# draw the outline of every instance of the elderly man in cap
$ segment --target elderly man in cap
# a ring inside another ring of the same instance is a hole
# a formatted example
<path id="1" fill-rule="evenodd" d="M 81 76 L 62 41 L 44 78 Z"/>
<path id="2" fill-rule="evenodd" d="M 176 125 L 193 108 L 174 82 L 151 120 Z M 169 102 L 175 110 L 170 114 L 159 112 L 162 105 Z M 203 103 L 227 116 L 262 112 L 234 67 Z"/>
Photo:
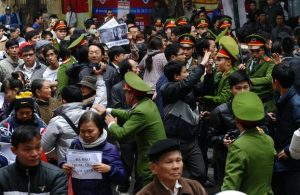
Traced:
<path id="1" fill-rule="evenodd" d="M 180 44 L 183 49 L 184 53 L 186 57 L 186 68 L 189 70 L 193 69 L 192 68 L 197 66 L 197 60 L 191 56 L 193 55 L 195 49 L 196 39 L 191 35 L 187 33 L 182 35 L 178 38 L 178 43 Z"/>
<path id="2" fill-rule="evenodd" d="M 241 133 L 240 135 L 229 147 L 226 163 L 225 176 L 223 181 L 222 190 L 238 190 L 250 195 L 254 195 L 273 194 L 271 187 L 271 183 L 275 152 L 273 139 L 265 134 L 261 129 L 257 127 L 259 125 L 260 121 L 264 119 L 265 115 L 263 103 L 255 93 L 249 91 L 247 92 L 241 92 L 234 97 L 232 104 L 232 109 L 236 119 L 236 125 Z"/>
<path id="3" fill-rule="evenodd" d="M 272 75 L 271 77 L 272 70 L 275 64 L 272 59 L 265 55 L 265 46 L 266 40 L 261 36 L 256 34 L 252 34 L 245 38 L 249 47 L 251 59 L 245 64 L 240 64 L 238 69 L 245 69 L 250 77 L 252 84 L 251 91 L 255 92 L 261 99 L 264 104 L 265 108 L 267 112 L 271 112 L 275 110 L 275 104 L 273 99 L 274 93 L 272 87 Z"/>
<path id="4" fill-rule="evenodd" d="M 183 194 L 196 195 L 205 195 L 207 194 L 204 188 L 196 181 L 188 179 L 182 177 L 183 163 L 181 154 L 180 149 L 180 145 L 178 141 L 171 139 L 166 139 L 155 142 L 151 147 L 149 151 L 148 156 L 151 162 L 150 166 L 152 172 L 155 176 L 154 180 L 137 193 L 137 195 L 145 195 L 150 194 L 165 195 L 174 194 L 179 195 Z"/>
<path id="5" fill-rule="evenodd" d="M 137 146 L 137 163 L 136 167 L 137 175 L 134 192 L 137 192 L 144 186 L 152 181 L 152 174 L 148 166 L 147 152 L 152 144 L 159 140 L 166 138 L 163 124 L 158 110 L 155 104 L 151 99 L 147 97 L 147 94 L 151 89 L 138 75 L 132 72 L 127 72 L 124 77 L 126 83 L 124 88 L 126 101 L 131 108 L 129 111 L 125 110 L 106 108 L 99 105 L 94 105 L 93 108 L 101 114 L 106 113 L 105 121 L 108 126 L 108 133 L 118 140 L 130 135 L 134 136 Z M 125 122 L 121 127 L 116 120 Z"/>

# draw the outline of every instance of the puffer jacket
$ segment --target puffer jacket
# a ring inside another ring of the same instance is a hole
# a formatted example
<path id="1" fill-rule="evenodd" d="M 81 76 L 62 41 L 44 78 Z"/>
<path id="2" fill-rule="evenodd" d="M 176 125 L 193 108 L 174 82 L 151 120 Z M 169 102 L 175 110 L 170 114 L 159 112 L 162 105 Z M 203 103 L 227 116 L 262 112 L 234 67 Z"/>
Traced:
<path id="1" fill-rule="evenodd" d="M 63 113 L 67 115 L 77 128 L 79 120 L 81 116 L 85 111 L 81 102 L 75 102 L 73 103 L 68 103 L 61 106 L 54 111 L 55 117 L 51 119 L 46 129 L 45 133 L 42 137 L 42 146 L 45 152 L 50 152 L 54 147 L 58 159 L 58 163 L 64 160 L 67 149 L 69 148 L 73 140 L 78 137 L 72 128 L 64 118 L 59 114 Z"/>
<path id="2" fill-rule="evenodd" d="M 112 183 L 116 185 L 120 184 L 124 184 L 126 182 L 125 171 L 124 166 L 120 158 L 120 154 L 117 148 L 112 144 L 107 142 L 106 137 L 103 142 L 96 146 L 92 148 L 84 148 L 81 143 L 79 139 L 73 141 L 70 147 L 72 149 L 90 151 L 102 151 L 102 163 L 106 164 L 111 166 L 111 170 L 107 173 L 102 173 L 103 179 L 86 179 L 84 180 L 80 179 L 72 178 L 72 184 L 73 190 L 75 195 L 83 195 L 81 194 L 89 195 L 102 194 L 108 195 L 112 195 L 111 184 Z"/>
<path id="3" fill-rule="evenodd" d="M 43 135 L 45 131 L 46 127 L 46 125 L 44 121 L 35 113 L 34 112 L 33 118 L 34 119 L 29 122 L 26 122 L 26 124 L 22 123 L 21 122 L 17 120 L 15 113 L 12 113 L 7 119 L 3 120 L 0 124 L 0 134 L 1 132 L 0 141 L 3 142 L 10 143 L 11 136 L 15 128 L 16 128 L 21 125 L 27 125 L 29 124 L 34 126 L 38 128 L 40 132 L 41 135 Z"/>
<path id="4" fill-rule="evenodd" d="M 37 194 L 44 195 L 48 194 L 55 195 L 67 195 L 67 177 L 65 173 L 59 168 L 47 163 L 42 162 L 38 165 L 34 167 L 28 168 L 22 166 L 17 159 L 16 163 L 7 166 L 0 169 L 0 194 Z"/>

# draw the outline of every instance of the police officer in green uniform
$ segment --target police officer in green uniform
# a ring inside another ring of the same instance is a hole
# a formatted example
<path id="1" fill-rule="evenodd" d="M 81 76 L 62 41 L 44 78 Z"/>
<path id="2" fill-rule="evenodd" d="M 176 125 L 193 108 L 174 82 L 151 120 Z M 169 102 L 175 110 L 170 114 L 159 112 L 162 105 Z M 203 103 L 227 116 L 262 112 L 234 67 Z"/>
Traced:
<path id="1" fill-rule="evenodd" d="M 249 195 L 272 195 L 271 183 L 273 170 L 274 158 L 276 152 L 274 148 L 274 143 L 271 137 L 265 134 L 262 130 L 257 127 L 260 121 L 264 119 L 265 115 L 263 103 L 255 93 L 249 91 L 247 92 L 241 92 L 234 97 L 232 104 L 232 109 L 236 119 L 236 125 L 241 132 L 239 137 L 229 145 L 228 153 L 226 163 L 225 175 L 222 187 L 222 191 L 229 190 L 236 190 L 241 191 Z"/>
<path id="2" fill-rule="evenodd" d="M 249 48 L 251 59 L 246 63 L 246 67 L 244 64 L 239 65 L 239 69 L 246 69 L 246 71 L 250 77 L 252 84 L 251 91 L 255 92 L 261 99 L 264 104 L 265 108 L 267 112 L 271 112 L 275 110 L 274 94 L 272 86 L 272 78 L 271 74 L 275 64 L 272 59 L 265 55 L 265 45 L 266 41 L 263 37 L 253 34 L 246 37 L 247 44 Z"/>
<path id="3" fill-rule="evenodd" d="M 146 96 L 151 89 L 139 76 L 132 72 L 125 73 L 125 96 L 127 104 L 131 106 L 130 111 L 124 110 L 106 108 L 97 104 L 92 107 L 101 114 L 106 113 L 105 121 L 108 126 L 108 133 L 118 140 L 128 136 L 134 136 L 137 147 L 137 159 L 136 168 L 137 174 L 134 191 L 137 191 L 154 179 L 149 167 L 149 161 L 147 157 L 148 152 L 153 143 L 166 138 L 165 129 L 158 110 L 154 102 Z M 118 125 L 117 120 L 125 123 L 122 126 Z"/>
<path id="4" fill-rule="evenodd" d="M 191 56 L 193 55 L 195 49 L 196 39 L 191 35 L 187 33 L 186 33 L 178 37 L 178 42 L 181 46 L 183 50 L 186 57 L 186 67 L 189 71 L 193 68 L 197 66 L 197 60 Z"/>
<path id="5" fill-rule="evenodd" d="M 53 39 L 53 46 L 58 49 L 59 49 L 59 45 L 62 40 L 64 40 L 67 35 L 67 22 L 65 20 L 61 19 L 57 21 L 54 26 L 53 29 L 55 33 L 55 39 Z"/>
<path id="6" fill-rule="evenodd" d="M 235 67 L 234 65 L 238 58 L 239 57 L 237 57 L 239 53 L 238 46 L 234 39 L 232 37 L 228 36 L 224 36 L 219 40 L 220 49 L 217 54 L 216 56 L 216 60 L 215 62 L 217 67 L 217 71 L 214 77 L 213 85 L 214 87 L 213 94 L 204 96 L 203 99 L 206 103 L 212 104 L 214 108 L 215 107 L 221 104 L 229 101 L 229 100 L 232 96 L 230 89 L 230 87 L 228 81 L 229 76 L 235 71 Z M 207 76 L 205 79 L 208 78 Z"/>

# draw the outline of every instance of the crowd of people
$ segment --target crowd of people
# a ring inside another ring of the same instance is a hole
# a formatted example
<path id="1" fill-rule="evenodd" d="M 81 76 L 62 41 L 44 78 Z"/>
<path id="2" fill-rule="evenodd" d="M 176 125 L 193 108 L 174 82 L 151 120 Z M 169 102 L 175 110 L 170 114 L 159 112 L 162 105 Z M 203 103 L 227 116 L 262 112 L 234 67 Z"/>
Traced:
<path id="1" fill-rule="evenodd" d="M 300 160 L 295 158 L 290 149 L 292 137 L 300 124 L 300 27 L 293 28 L 285 24 L 285 12 L 274 0 L 267 0 L 265 9 L 256 9 L 256 1 L 250 1 L 249 21 L 239 29 L 232 29 L 232 18 L 216 11 L 212 21 L 207 15 L 205 9 L 191 11 L 191 1 L 187 0 L 185 10 L 187 14 L 176 19 L 167 17 L 153 18 L 153 24 L 142 31 L 136 24 L 134 14 L 128 14 L 126 20 L 129 44 L 109 47 L 100 41 L 101 34 L 97 29 L 102 25 L 93 19 L 87 19 L 84 23 L 85 29 L 76 28 L 76 18 L 68 5 L 68 22 L 51 14 L 49 26 L 44 28 L 42 14 L 35 16 L 32 25 L 21 27 L 18 23 L 7 26 L 8 19 L 4 19 L 0 28 L 0 49 L 4 53 L 0 62 L 0 85 L 4 100 L 0 110 L 0 143 L 11 143 L 11 149 L 16 158 L 12 159 L 5 153 L 0 152 L 0 194 L 26 193 L 75 194 L 176 194 L 189 194 L 206 195 L 209 188 L 214 187 L 221 193 L 238 193 L 252 195 L 274 194 L 279 195 L 300 195 Z M 101 159 L 97 164 L 87 161 L 82 165 L 74 164 L 69 157 L 71 151 L 84 155 L 102 152 Z M 114 18 L 112 10 L 108 10 L 103 24 Z M 84 171 L 80 171 L 85 165 L 92 176 L 85 178 Z M 208 157 L 208 148 L 213 150 L 213 158 Z M 208 174 L 208 167 L 213 167 L 213 176 Z M 157 16 L 166 14 L 157 10 Z"/>

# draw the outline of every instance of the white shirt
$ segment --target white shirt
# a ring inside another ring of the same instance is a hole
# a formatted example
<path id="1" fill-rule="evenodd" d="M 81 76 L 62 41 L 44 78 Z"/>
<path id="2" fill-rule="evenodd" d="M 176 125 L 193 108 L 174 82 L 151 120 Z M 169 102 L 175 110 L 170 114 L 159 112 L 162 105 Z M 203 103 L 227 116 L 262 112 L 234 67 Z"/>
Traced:
<path id="1" fill-rule="evenodd" d="M 47 67 L 44 73 L 43 74 L 43 79 L 50 81 L 56 81 L 57 79 L 57 74 L 58 68 L 54 70 L 53 70 L 48 67 Z"/>
<path id="2" fill-rule="evenodd" d="M 76 13 L 74 12 L 67 12 L 66 15 L 66 20 L 68 27 L 74 27 L 77 21 Z"/>
<path id="3" fill-rule="evenodd" d="M 27 78 L 31 78 L 31 77 L 37 65 L 36 61 L 33 66 L 33 67 L 30 68 L 25 65 L 24 66 L 24 73 L 29 77 Z"/>
<path id="4" fill-rule="evenodd" d="M 160 182 L 165 189 L 170 192 L 170 195 L 178 195 L 179 191 L 179 190 L 182 186 L 178 181 L 177 179 L 173 190 L 170 189 L 161 182 Z"/>

